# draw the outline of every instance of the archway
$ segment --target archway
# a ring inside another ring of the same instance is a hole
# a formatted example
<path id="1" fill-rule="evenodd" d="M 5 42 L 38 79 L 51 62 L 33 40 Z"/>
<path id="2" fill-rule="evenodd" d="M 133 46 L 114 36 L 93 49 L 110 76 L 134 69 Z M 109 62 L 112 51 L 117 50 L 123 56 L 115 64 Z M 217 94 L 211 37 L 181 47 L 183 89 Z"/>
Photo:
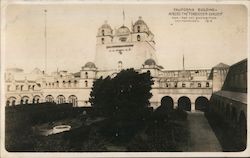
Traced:
<path id="1" fill-rule="evenodd" d="M 14 97 L 10 97 L 6 100 L 9 101 L 9 105 L 14 106 L 16 102 L 16 98 Z"/>
<path id="2" fill-rule="evenodd" d="M 53 102 L 54 100 L 53 96 L 51 95 L 47 95 L 45 98 L 46 102 Z"/>
<path id="3" fill-rule="evenodd" d="M 29 100 L 29 97 L 27 96 L 23 96 L 21 99 L 21 104 L 28 104 Z"/>
<path id="4" fill-rule="evenodd" d="M 10 106 L 10 101 L 8 99 L 6 102 L 6 106 Z"/>
<path id="5" fill-rule="evenodd" d="M 71 95 L 71 97 L 70 95 L 68 99 L 69 103 L 72 103 L 73 107 L 76 107 L 78 105 L 78 101 L 76 96 L 75 95 Z"/>
<path id="6" fill-rule="evenodd" d="M 226 106 L 226 119 L 230 121 L 231 116 L 230 115 L 230 105 L 228 103 Z"/>
<path id="7" fill-rule="evenodd" d="M 39 103 L 40 99 L 40 97 L 41 96 L 38 95 L 34 96 L 33 101 L 35 103 Z"/>
<path id="8" fill-rule="evenodd" d="M 247 137 L 247 122 L 246 117 L 243 111 L 240 114 L 239 120 L 237 124 L 238 124 L 238 127 L 235 129 L 237 129 L 236 133 L 238 142 L 239 144 L 238 143 L 239 147 L 238 145 L 240 151 L 242 151 L 246 149 Z"/>
<path id="9" fill-rule="evenodd" d="M 189 98 L 185 96 L 183 96 L 179 98 L 178 101 L 178 108 L 179 108 L 186 111 L 191 111 L 191 102 Z"/>
<path id="10" fill-rule="evenodd" d="M 195 110 L 206 111 L 208 109 L 209 105 L 209 100 L 205 97 L 202 96 L 198 97 L 195 101 Z"/>
<path id="11" fill-rule="evenodd" d="M 174 102 L 172 98 L 173 97 L 168 96 L 164 96 L 161 100 L 161 107 L 168 109 L 166 110 L 170 110 L 174 109 Z"/>
<path id="12" fill-rule="evenodd" d="M 63 95 L 59 95 L 57 98 L 57 103 L 60 104 L 65 103 L 65 97 Z"/>

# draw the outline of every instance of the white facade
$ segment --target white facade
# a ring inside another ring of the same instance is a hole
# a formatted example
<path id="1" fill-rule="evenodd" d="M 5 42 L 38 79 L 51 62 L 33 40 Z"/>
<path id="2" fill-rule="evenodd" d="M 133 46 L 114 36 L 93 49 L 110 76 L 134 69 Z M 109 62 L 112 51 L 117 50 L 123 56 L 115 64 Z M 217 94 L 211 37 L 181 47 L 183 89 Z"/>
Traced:
<path id="1" fill-rule="evenodd" d="M 74 74 L 63 71 L 55 72 L 49 75 L 37 69 L 26 75 L 21 69 L 12 69 L 6 70 L 6 74 L 5 78 L 6 82 L 6 105 L 11 106 L 11 105 L 46 102 L 65 103 L 71 103 L 75 106 L 91 106 L 89 102 L 89 98 L 92 86 L 94 80 L 102 76 L 105 77 L 109 75 L 112 76 L 114 75 L 123 69 L 132 68 L 141 73 L 150 71 L 154 81 L 152 88 L 153 97 L 150 100 L 152 107 L 156 108 L 160 105 L 161 99 L 165 96 L 171 96 L 176 107 L 179 98 L 183 96 L 189 97 L 192 105 L 199 96 L 203 96 L 209 99 L 214 89 L 220 89 L 227 73 L 228 67 L 227 65 L 221 65 L 212 69 L 180 70 L 175 70 L 169 71 L 163 70 L 162 66 L 158 65 L 155 48 L 154 36 L 145 22 L 139 16 L 139 20 L 132 25 L 130 30 L 127 26 L 122 26 L 118 29 L 114 30 L 106 22 L 97 30 L 96 54 L 95 61 L 86 63 L 79 72 Z"/>

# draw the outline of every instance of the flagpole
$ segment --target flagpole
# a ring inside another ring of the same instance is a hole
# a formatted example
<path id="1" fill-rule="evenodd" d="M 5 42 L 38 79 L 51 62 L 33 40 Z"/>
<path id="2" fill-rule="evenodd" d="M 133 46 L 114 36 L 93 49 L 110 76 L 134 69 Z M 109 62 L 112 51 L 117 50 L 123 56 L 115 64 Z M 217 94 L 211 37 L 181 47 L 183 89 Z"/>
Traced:
<path id="1" fill-rule="evenodd" d="M 46 74 L 47 70 L 47 11 L 45 8 L 44 13 L 44 31 L 45 45 L 45 69 L 44 71 Z"/>
<path id="2" fill-rule="evenodd" d="M 125 17 L 125 13 L 123 9 L 123 25 L 124 27 Z"/>

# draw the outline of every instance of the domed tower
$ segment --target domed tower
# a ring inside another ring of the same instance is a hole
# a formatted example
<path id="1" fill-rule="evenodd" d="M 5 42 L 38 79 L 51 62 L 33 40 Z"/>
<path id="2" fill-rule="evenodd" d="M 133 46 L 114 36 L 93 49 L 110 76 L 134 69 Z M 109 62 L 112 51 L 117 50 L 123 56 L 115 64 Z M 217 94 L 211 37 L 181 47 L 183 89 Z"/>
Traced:
<path id="1" fill-rule="evenodd" d="M 111 43 L 113 38 L 113 31 L 109 24 L 108 24 L 106 20 L 105 23 L 98 29 L 97 38 L 97 44 L 104 44 Z"/>
<path id="2" fill-rule="evenodd" d="M 153 34 L 149 29 L 146 23 L 143 21 L 141 15 L 138 20 L 137 20 L 133 26 L 133 30 L 132 41 L 136 41 L 138 42 L 145 41 L 152 42 L 153 46 L 154 44 L 154 36 Z"/>
<path id="3" fill-rule="evenodd" d="M 98 31 L 96 50 L 96 54 L 94 64 L 95 62 L 97 69 L 98 67 L 98 72 L 119 72 L 120 70 L 129 68 L 140 69 L 144 63 L 147 59 L 152 58 L 155 62 L 157 66 L 157 61 L 155 53 L 155 47 L 153 39 L 153 35 L 149 29 L 146 23 L 140 17 L 138 21 L 132 26 L 131 31 L 126 25 L 122 25 L 117 29 L 115 29 L 112 35 L 112 30 L 110 26 L 105 23 Z M 104 38 L 104 41 L 101 39 Z"/>
<path id="4" fill-rule="evenodd" d="M 114 41 L 114 43 L 125 42 L 130 42 L 131 38 L 129 37 L 131 37 L 131 33 L 128 27 L 127 27 L 123 25 L 123 27 L 122 25 L 119 29 L 115 30 Z"/>

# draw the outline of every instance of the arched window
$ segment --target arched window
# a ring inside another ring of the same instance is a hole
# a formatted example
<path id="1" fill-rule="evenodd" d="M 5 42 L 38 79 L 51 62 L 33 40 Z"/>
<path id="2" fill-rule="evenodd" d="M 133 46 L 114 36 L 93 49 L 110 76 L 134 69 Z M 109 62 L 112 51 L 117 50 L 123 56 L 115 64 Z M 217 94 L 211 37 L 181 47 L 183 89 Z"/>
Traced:
<path id="1" fill-rule="evenodd" d="M 200 88 L 201 87 L 201 83 L 198 83 L 198 87 Z"/>
<path id="2" fill-rule="evenodd" d="M 35 88 L 35 85 L 33 85 L 32 88 L 33 92 Z"/>
<path id="3" fill-rule="evenodd" d="M 206 87 L 209 87 L 209 82 L 206 82 Z"/>
<path id="4" fill-rule="evenodd" d="M 140 32 L 140 26 L 137 26 L 137 32 Z"/>
<path id="5" fill-rule="evenodd" d="M 118 61 L 118 70 L 121 70 L 123 66 L 122 63 L 122 61 Z"/>
<path id="6" fill-rule="evenodd" d="M 140 35 L 137 35 L 137 41 L 141 41 Z"/>
<path id="7" fill-rule="evenodd" d="M 88 81 L 86 79 L 85 83 L 85 87 L 88 87 Z"/>
<path id="8" fill-rule="evenodd" d="M 68 101 L 69 99 L 69 103 L 72 103 L 73 107 L 76 107 L 78 105 L 78 101 L 76 96 L 75 95 L 71 95 L 71 97 L 70 95 Z"/>
<path id="9" fill-rule="evenodd" d="M 65 101 L 66 101 L 64 96 L 63 95 L 59 95 L 57 98 L 58 105 L 59 104 L 65 103 Z"/>
<path id="10" fill-rule="evenodd" d="M 85 72 L 85 78 L 88 79 L 88 72 Z"/>
<path id="11" fill-rule="evenodd" d="M 71 87 L 71 81 L 69 79 L 68 84 L 69 82 L 69 87 Z"/>
<path id="12" fill-rule="evenodd" d="M 63 81 L 63 87 L 65 87 L 65 81 Z"/>
<path id="13" fill-rule="evenodd" d="M 102 36 L 106 35 L 104 34 L 104 30 L 102 30 Z"/>
<path id="14" fill-rule="evenodd" d="M 102 44 L 104 44 L 104 38 L 101 38 Z"/>

